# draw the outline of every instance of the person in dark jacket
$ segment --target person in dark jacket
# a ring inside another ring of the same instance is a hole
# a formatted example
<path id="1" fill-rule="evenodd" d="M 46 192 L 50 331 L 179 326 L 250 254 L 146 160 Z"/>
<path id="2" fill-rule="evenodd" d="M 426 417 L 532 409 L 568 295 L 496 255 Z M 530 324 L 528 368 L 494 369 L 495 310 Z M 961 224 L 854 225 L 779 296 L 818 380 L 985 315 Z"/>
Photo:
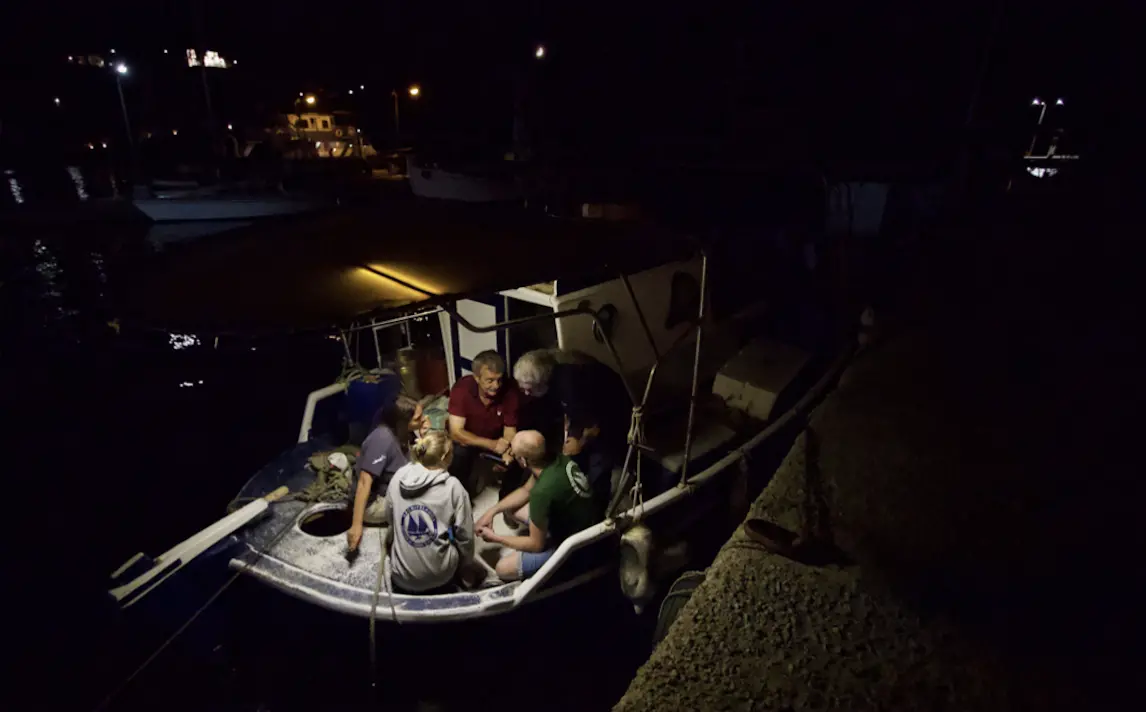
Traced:
<path id="1" fill-rule="evenodd" d="M 607 503 L 610 493 L 612 471 L 623 456 L 631 413 L 631 403 L 620 375 L 607 366 L 584 354 L 559 350 L 543 349 L 525 353 L 514 365 L 514 375 L 519 391 L 525 398 L 522 414 L 523 426 L 540 431 L 550 445 L 550 455 L 562 454 L 572 458 L 587 476 L 599 504 Z"/>

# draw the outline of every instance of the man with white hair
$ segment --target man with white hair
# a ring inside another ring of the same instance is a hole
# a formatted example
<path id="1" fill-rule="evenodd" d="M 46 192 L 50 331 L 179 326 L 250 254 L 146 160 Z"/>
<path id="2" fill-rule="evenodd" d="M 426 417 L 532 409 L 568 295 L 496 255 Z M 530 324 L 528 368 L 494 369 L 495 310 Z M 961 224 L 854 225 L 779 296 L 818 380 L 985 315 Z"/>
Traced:
<path id="1" fill-rule="evenodd" d="M 600 521 L 602 516 L 602 509 L 594 498 L 587 478 L 569 455 L 552 455 L 541 432 L 529 430 L 517 433 L 511 444 L 514 458 L 530 476 L 525 483 L 495 505 L 478 519 L 475 526 L 478 534 L 485 540 L 509 548 L 511 552 L 499 560 L 495 570 L 502 580 L 511 581 L 527 578 L 538 571 L 564 539 Z M 500 512 L 516 512 L 516 519 L 527 523 L 529 530 L 525 535 L 505 536 L 497 534 L 492 527 L 493 517 Z"/>
<path id="2" fill-rule="evenodd" d="M 524 401 L 522 416 L 524 426 L 541 430 L 552 450 L 571 457 L 587 475 L 598 503 L 603 506 L 609 500 L 612 469 L 623 455 L 631 412 L 631 403 L 621 378 L 616 372 L 593 358 L 579 352 L 543 349 L 527 352 L 514 365 L 514 376 Z"/>

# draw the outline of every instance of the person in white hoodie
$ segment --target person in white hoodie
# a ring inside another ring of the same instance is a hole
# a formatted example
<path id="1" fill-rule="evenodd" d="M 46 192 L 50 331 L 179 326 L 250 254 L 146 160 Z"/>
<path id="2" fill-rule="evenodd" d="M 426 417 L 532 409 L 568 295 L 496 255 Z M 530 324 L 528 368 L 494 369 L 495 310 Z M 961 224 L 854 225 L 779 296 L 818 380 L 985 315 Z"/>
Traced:
<path id="1" fill-rule="evenodd" d="M 428 594 L 451 592 L 450 585 L 461 568 L 472 561 L 474 553 L 474 523 L 470 499 L 462 483 L 447 472 L 452 456 L 452 441 L 445 431 L 430 431 L 416 441 L 410 452 L 414 459 L 395 473 L 387 488 L 386 505 L 390 526 L 388 534 L 392 582 L 397 592 Z"/>

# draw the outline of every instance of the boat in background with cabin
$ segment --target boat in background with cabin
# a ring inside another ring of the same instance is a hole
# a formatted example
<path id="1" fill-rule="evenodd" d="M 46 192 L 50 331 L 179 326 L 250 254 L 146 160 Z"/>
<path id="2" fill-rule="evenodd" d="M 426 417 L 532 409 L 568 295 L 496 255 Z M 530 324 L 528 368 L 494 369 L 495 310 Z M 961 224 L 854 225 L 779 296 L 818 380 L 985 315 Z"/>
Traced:
<path id="1" fill-rule="evenodd" d="M 133 205 L 151 220 L 158 223 L 205 221 L 243 221 L 303 214 L 330 208 L 338 204 L 338 197 L 331 188 L 348 179 L 369 176 L 382 159 L 352 120 L 348 112 L 304 112 L 277 115 L 273 124 L 241 144 L 232 133 L 226 136 L 227 153 L 232 154 L 236 174 L 226 180 L 203 183 L 196 181 L 153 181 L 147 195 L 137 196 Z"/>

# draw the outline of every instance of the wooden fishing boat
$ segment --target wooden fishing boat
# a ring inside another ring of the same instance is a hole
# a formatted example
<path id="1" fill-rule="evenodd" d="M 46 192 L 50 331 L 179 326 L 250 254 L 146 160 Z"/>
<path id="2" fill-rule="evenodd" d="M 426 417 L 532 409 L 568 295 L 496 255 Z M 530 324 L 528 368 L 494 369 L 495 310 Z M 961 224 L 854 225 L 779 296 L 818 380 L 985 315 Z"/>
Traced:
<path id="1" fill-rule="evenodd" d="M 295 495 L 315 482 L 308 458 L 343 443 L 337 413 L 345 414 L 361 379 L 345 378 L 311 393 L 303 409 L 297 442 L 247 481 L 235 500 L 246 505 L 154 560 L 140 554 L 114 574 L 110 594 L 128 607 L 196 572 L 198 582 L 219 580 L 225 569 L 325 609 L 359 617 L 400 622 L 447 622 L 495 615 L 556 595 L 572 595 L 585 582 L 620 569 L 622 590 L 640 607 L 654 596 L 660 581 L 674 573 L 668 552 L 724 539 L 747 505 L 749 491 L 762 487 L 799 428 L 799 420 L 839 373 L 842 361 L 769 338 L 759 286 L 740 280 L 718 281 L 716 270 L 736 257 L 713 256 L 702 246 L 647 224 L 467 213 L 423 206 L 404 211 L 388 208 L 384 218 L 361 212 L 340 213 L 300 224 L 288 235 L 255 228 L 222 242 L 181 251 L 177 259 L 160 255 L 133 290 L 131 319 L 202 334 L 287 329 L 323 329 L 346 345 L 346 355 L 373 348 L 375 364 L 387 363 L 380 336 L 391 329 L 408 342 L 412 324 L 433 334 L 449 385 L 462 377 L 479 351 L 495 348 L 510 365 L 526 350 L 545 346 L 581 352 L 614 368 L 626 384 L 632 404 L 627 455 L 613 474 L 612 499 L 604 520 L 564 540 L 541 570 L 523 582 L 501 583 L 493 574 L 500 547 L 480 542 L 476 558 L 490 570 L 485 586 L 432 596 L 390 594 L 380 575 L 383 537 L 368 528 L 356 558 L 347 559 L 345 531 L 349 523 L 344 502 L 301 502 Z M 496 488 L 488 487 L 474 498 L 475 519 L 496 502 Z"/>

